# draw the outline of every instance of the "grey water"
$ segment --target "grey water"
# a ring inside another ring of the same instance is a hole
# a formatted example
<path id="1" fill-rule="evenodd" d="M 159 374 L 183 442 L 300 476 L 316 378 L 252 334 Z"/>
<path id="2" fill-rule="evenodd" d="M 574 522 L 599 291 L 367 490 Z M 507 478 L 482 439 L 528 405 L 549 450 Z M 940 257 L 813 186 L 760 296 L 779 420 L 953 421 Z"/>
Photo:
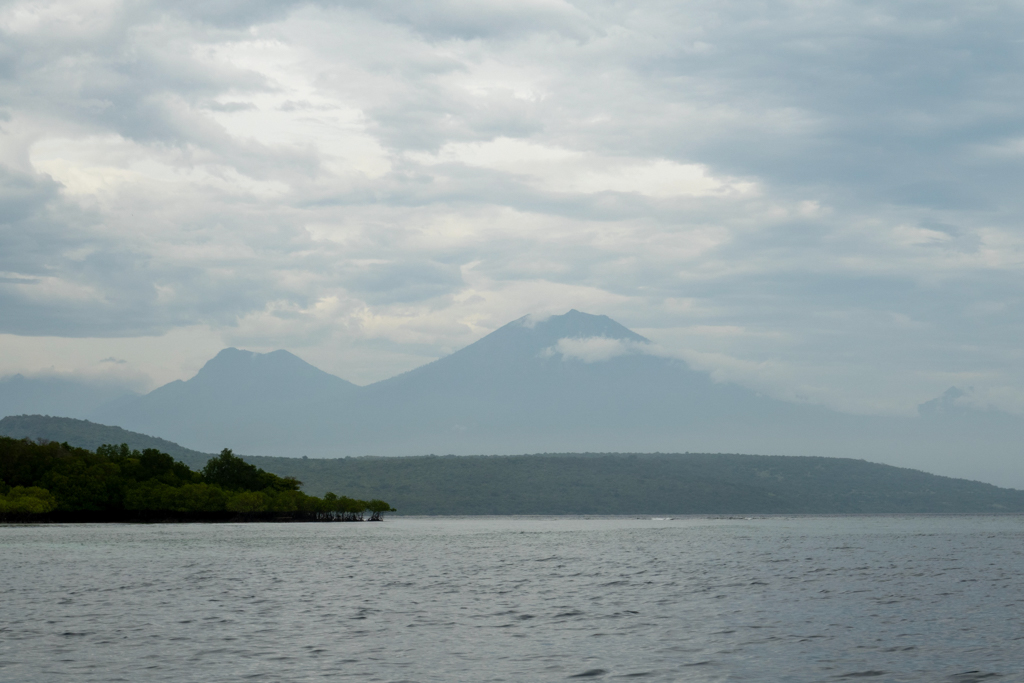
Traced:
<path id="1" fill-rule="evenodd" d="M 380 524 L 94 525 L 0 527 L 0 681 L 542 681 L 635 679 L 645 681 L 1024 681 L 1024 516 L 857 516 L 748 519 L 680 518 L 392 518 Z"/>

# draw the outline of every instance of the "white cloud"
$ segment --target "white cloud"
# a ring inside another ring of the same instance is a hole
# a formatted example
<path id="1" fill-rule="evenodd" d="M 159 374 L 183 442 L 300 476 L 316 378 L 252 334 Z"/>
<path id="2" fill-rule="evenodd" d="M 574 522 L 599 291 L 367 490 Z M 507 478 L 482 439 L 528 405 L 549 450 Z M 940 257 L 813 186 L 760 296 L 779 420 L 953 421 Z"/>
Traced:
<path id="1" fill-rule="evenodd" d="M 1023 58 L 1012 48 L 1024 26 L 1024 9 L 1001 1 L 980 12 L 962 4 L 778 3 L 755 8 L 734 1 L 638 6 L 599 2 L 404 3 L 185 3 L 14 0 L 0 9 L 0 359 L 6 369 L 49 367 L 45 354 L 59 355 L 68 372 L 107 357 L 124 358 L 157 380 L 186 376 L 222 343 L 268 350 L 283 346 L 350 380 L 372 382 L 457 349 L 510 320 L 577 309 L 609 315 L 660 343 L 663 352 L 768 393 L 866 412 L 906 412 L 966 376 L 984 401 L 1019 411 L 1024 375 L 1018 362 L 1024 258 L 1020 154 Z M 581 361 L 623 350 L 601 341 L 555 351 Z M 190 356 L 168 348 L 169 337 L 195 347 Z"/>
<path id="2" fill-rule="evenodd" d="M 645 352 L 645 345 L 626 340 L 603 337 L 589 337 L 585 338 L 560 338 L 555 345 L 544 350 L 541 355 L 549 357 L 557 355 L 566 360 L 577 360 L 587 363 L 602 362 L 620 356 L 632 353 Z"/>
<path id="3" fill-rule="evenodd" d="M 742 195 L 756 192 L 755 182 L 713 177 L 707 168 L 700 164 L 682 164 L 665 159 L 615 158 L 534 143 L 526 140 L 499 138 L 489 142 L 449 143 L 436 154 L 417 153 L 409 155 L 414 160 L 427 165 L 453 163 L 505 172 L 526 178 L 528 183 L 537 189 L 559 192 L 582 193 L 616 192 L 635 193 L 652 197 L 692 197 Z"/>
<path id="4" fill-rule="evenodd" d="M 9 2 L 0 12 L 0 29 L 15 34 L 45 33 L 53 39 L 66 39 L 85 34 L 97 33 L 108 27 L 120 4 L 119 0 L 46 0 L 38 2 Z"/>
<path id="5" fill-rule="evenodd" d="M 34 169 L 61 183 L 69 194 L 91 196 L 108 201 L 117 199 L 120 192 L 150 187 L 161 193 L 188 193 L 197 190 L 206 191 L 213 190 L 226 195 L 253 195 L 269 199 L 280 198 L 289 191 L 288 185 L 278 180 L 262 180 L 244 175 L 231 165 L 219 164 L 212 160 L 204 164 L 187 151 L 140 145 L 116 135 L 79 139 L 45 139 L 35 143 L 30 150 L 30 159 Z"/>

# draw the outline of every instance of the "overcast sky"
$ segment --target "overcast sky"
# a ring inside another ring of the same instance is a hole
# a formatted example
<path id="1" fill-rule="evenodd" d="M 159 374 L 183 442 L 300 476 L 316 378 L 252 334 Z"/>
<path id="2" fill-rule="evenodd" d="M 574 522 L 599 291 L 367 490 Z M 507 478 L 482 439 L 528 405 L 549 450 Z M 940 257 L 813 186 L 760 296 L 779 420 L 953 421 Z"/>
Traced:
<path id="1" fill-rule="evenodd" d="M 2 2 L 0 13 L 0 374 L 53 372 L 119 378 L 143 389 L 191 375 L 221 348 L 288 349 L 323 369 L 364 385 L 449 353 L 524 314 L 562 313 L 571 308 L 610 316 L 698 368 L 770 394 L 860 412 L 908 414 L 952 385 L 972 389 L 971 401 L 1024 413 L 1024 369 L 1021 362 L 1024 230 L 1024 5 L 1016 2 L 561 2 L 549 0 L 318 3 L 226 0 L 179 1 Z"/>

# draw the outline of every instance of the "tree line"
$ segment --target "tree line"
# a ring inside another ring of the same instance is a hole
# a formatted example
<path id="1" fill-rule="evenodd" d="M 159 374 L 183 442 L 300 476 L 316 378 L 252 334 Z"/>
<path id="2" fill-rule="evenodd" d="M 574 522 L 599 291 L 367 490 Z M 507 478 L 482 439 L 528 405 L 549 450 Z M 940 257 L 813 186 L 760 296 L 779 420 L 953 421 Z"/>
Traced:
<path id="1" fill-rule="evenodd" d="M 361 500 L 328 492 L 322 497 L 307 495 L 300 490 L 302 483 L 294 477 L 280 477 L 248 463 L 228 449 L 211 458 L 199 473 L 157 449 L 133 450 L 126 444 L 100 446 L 94 451 L 53 442 L 37 442 L 0 437 L 0 518 L 13 519 L 60 514 L 63 520 L 70 513 L 107 513 L 106 519 L 121 513 L 127 518 L 153 513 L 204 514 L 220 513 L 224 517 L 237 516 L 265 518 L 286 514 L 294 518 L 324 521 L 380 521 L 385 513 L 395 511 L 388 503 L 379 499 Z"/>

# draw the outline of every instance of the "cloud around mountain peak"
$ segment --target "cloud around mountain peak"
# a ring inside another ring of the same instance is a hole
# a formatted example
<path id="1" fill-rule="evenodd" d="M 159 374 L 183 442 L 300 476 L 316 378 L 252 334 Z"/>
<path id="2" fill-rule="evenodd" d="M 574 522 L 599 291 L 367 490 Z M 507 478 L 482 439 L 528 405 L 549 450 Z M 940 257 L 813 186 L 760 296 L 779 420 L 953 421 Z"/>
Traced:
<path id="1" fill-rule="evenodd" d="M 563 360 L 576 360 L 588 363 L 606 361 L 616 357 L 628 354 L 645 352 L 644 344 L 629 340 L 618 339 L 600 336 L 594 337 L 566 337 L 559 339 L 555 345 L 548 347 L 541 352 L 542 357 L 560 356 Z"/>
<path id="2" fill-rule="evenodd" d="M 143 396 L 127 396 L 83 417 L 171 440 L 200 451 L 215 452 L 227 446 L 246 453 L 294 456 L 409 455 L 429 453 L 500 454 L 535 452 L 736 452 L 857 457 L 944 474 L 1020 484 L 1017 446 L 1024 437 L 1024 421 L 1006 413 L 960 410 L 963 394 L 953 389 L 933 405 L 944 419 L 929 419 L 927 404 L 919 417 L 874 417 L 836 413 L 820 406 L 780 401 L 692 369 L 653 343 L 606 316 L 573 311 L 540 319 L 519 318 L 452 354 L 389 379 L 361 387 L 324 372 L 284 349 L 263 354 L 234 348 L 222 349 L 193 378 L 171 382 Z M 60 413 L 40 406 L 31 412 Z"/>

